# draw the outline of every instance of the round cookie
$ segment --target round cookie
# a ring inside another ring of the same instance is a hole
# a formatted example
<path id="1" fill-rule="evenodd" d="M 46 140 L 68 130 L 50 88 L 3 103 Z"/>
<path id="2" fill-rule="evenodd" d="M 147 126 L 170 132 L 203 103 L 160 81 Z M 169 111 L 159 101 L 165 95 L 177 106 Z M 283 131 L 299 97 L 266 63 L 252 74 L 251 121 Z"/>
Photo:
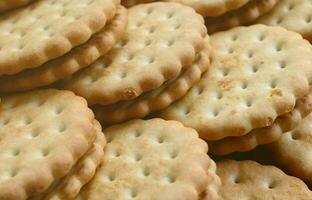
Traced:
<path id="1" fill-rule="evenodd" d="M 111 105 L 104 106 L 98 105 L 93 108 L 96 117 L 99 121 L 107 124 L 121 122 L 131 119 L 140 118 L 147 116 L 147 115 L 165 108 L 171 104 L 175 101 L 184 96 L 191 87 L 198 82 L 202 74 L 208 69 L 209 63 L 209 55 L 211 51 L 208 36 L 205 39 L 205 46 L 203 50 L 199 53 L 198 53 L 194 62 L 191 66 L 184 66 L 183 71 L 180 76 L 175 79 L 165 82 L 161 87 L 148 92 L 144 93 L 137 98 L 131 101 L 125 101 L 121 102 Z"/>
<path id="2" fill-rule="evenodd" d="M 176 2 L 189 6 L 193 8 L 199 13 L 204 16 L 218 16 L 223 14 L 231 10 L 237 9 L 241 7 L 250 1 L 251 0 L 165 0 L 171 2 Z M 128 7 L 136 4 L 143 3 L 152 2 L 156 0 L 122 0 L 122 4 Z"/>
<path id="3" fill-rule="evenodd" d="M 0 106 L 0 186 L 0 200 L 23 200 L 29 197 L 43 192 L 56 180 L 66 175 L 69 171 L 83 155 L 87 152 L 95 138 L 96 134 L 93 123 L 94 119 L 94 115 L 88 107 L 86 102 L 83 98 L 76 96 L 71 92 L 67 91 L 51 90 L 42 90 L 26 93 L 3 97 Z"/>
<path id="4" fill-rule="evenodd" d="M 303 120 L 300 125 L 299 125 L 293 130 L 286 133 L 277 141 L 269 145 L 268 146 L 270 151 L 273 156 L 274 160 L 284 168 L 288 170 L 289 173 L 304 180 L 310 184 L 312 183 L 312 169 L 310 153 L 312 149 L 312 144 L 311 140 L 312 134 L 312 126 L 311 128 L 312 120 L 312 114 L 311 114 Z"/>
<path id="5" fill-rule="evenodd" d="M 108 143 L 105 149 L 103 164 L 98 170 L 92 181 L 85 187 L 81 191 L 78 199 L 92 200 L 99 199 L 110 199 L 119 200 L 131 198 L 157 200 L 157 199 L 168 200 L 180 199 L 181 200 L 198 200 L 200 194 L 204 191 L 207 186 L 208 176 L 207 172 L 209 165 L 210 159 L 207 153 L 207 144 L 199 138 L 195 130 L 184 127 L 181 123 L 173 121 L 167 121 L 160 119 L 153 119 L 149 120 L 135 120 L 108 128 L 103 131 L 107 137 Z"/>
<path id="6" fill-rule="evenodd" d="M 161 2 L 157 3 L 145 4 L 138 5 L 128 9 L 128 26 L 122 42 L 114 47 L 110 52 L 99 59 L 96 63 L 67 80 L 63 82 L 61 87 L 73 91 L 77 94 L 86 98 L 90 105 L 98 104 L 105 105 L 115 103 L 119 101 L 134 99 L 144 92 L 150 90 L 160 87 L 166 81 L 176 77 L 180 73 L 182 66 L 186 66 L 192 64 L 196 55 L 203 47 L 204 38 L 207 34 L 203 18 L 195 12 L 192 8 L 175 3 L 168 3 Z"/>
<path id="7" fill-rule="evenodd" d="M 265 15 L 267 13 L 272 10 L 274 6 L 278 3 L 279 0 L 253 0 L 248 3 L 242 7 L 236 10 L 233 10 L 222 15 L 217 17 L 209 17 L 205 18 L 205 22 L 209 33 L 213 33 L 229 29 L 233 27 L 245 25 L 249 25 L 261 16 Z"/>
<path id="8" fill-rule="evenodd" d="M 245 152 L 249 151 L 262 144 L 268 144 L 273 142 L 279 139 L 284 133 L 294 129 L 300 124 L 305 117 L 311 113 L 312 109 L 312 94 L 310 90 L 310 94 L 301 99 L 297 100 L 295 108 L 290 112 L 286 114 L 280 116 L 276 119 L 272 125 L 267 127 L 255 129 L 251 131 L 247 134 L 243 136 L 237 137 L 229 137 L 216 141 L 209 141 L 210 152 L 217 155 L 222 155 L 229 154 L 235 152 Z"/>
<path id="9" fill-rule="evenodd" d="M 104 27 L 108 19 L 112 18 L 115 14 L 119 0 L 43 0 L 35 2 L 30 6 L 23 8 L 1 15 L 0 20 L 0 35 L 0 75 L 9 75 L 14 74 L 26 69 L 37 67 L 52 59 L 63 55 L 75 47 L 86 42 L 92 35 Z"/>
<path id="10" fill-rule="evenodd" d="M 9 10 L 23 6 L 27 5 L 35 1 L 36 0 L 1 0 L 0 3 L 0 12 L 8 11 Z"/>
<path id="11" fill-rule="evenodd" d="M 312 41 L 312 2 L 309 0 L 280 0 L 276 7 L 269 13 L 258 20 L 257 23 L 261 23 L 266 24 L 272 26 L 281 26 L 289 30 L 297 32 L 301 34 L 305 38 Z"/>
<path id="12" fill-rule="evenodd" d="M 73 49 L 68 53 L 62 56 L 49 61 L 41 66 L 33 69 L 25 70 L 14 75 L 0 76 L 0 92 L 12 92 L 28 90 L 48 85 L 73 74 L 82 68 L 87 67 L 97 60 L 101 56 L 109 51 L 122 37 L 125 31 L 127 23 L 127 13 L 125 8 L 120 5 L 114 18 L 109 21 L 108 24 L 97 33 L 92 36 L 89 41 Z"/>
<path id="13" fill-rule="evenodd" d="M 276 118 L 293 110 L 297 99 L 301 98 L 308 94 L 309 90 L 309 85 L 312 81 L 312 60 L 311 62 L 312 50 L 311 45 L 298 34 L 279 27 L 270 27 L 263 25 L 255 25 L 248 27 L 240 27 L 215 34 L 210 37 L 211 45 L 214 50 L 211 57 L 212 61 L 210 69 L 206 72 L 198 83 L 182 98 L 159 113 L 162 118 L 181 121 L 184 125 L 195 128 L 199 133 L 201 138 L 208 140 L 218 140 L 230 136 L 242 136 L 254 129 L 272 125 Z"/>
<path id="14" fill-rule="evenodd" d="M 104 153 L 104 147 L 106 143 L 105 137 L 102 132 L 102 128 L 100 124 L 95 119 L 94 126 L 96 130 L 96 138 L 92 145 L 88 151 L 75 165 L 66 176 L 61 179 L 56 181 L 50 186 L 48 190 L 38 196 L 29 198 L 29 200 L 47 200 L 70 199 L 74 199 L 78 194 L 81 188 L 86 184 L 92 179 L 96 172 L 97 168 L 102 161 Z"/>
<path id="15" fill-rule="evenodd" d="M 217 162 L 217 171 L 222 183 L 219 194 L 221 200 L 231 200 L 236 199 L 243 200 L 247 199 L 268 200 L 308 200 L 312 199 L 312 192 L 308 188 L 303 181 L 295 177 L 289 176 L 276 167 L 272 166 L 261 165 L 253 161 L 243 161 L 226 160 Z"/>

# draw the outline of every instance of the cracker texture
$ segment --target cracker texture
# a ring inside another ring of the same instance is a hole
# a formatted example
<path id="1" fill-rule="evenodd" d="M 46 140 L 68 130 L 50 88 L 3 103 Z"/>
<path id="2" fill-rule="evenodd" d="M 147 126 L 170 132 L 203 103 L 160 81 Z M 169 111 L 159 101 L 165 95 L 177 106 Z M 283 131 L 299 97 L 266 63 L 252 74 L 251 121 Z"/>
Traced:
<path id="1" fill-rule="evenodd" d="M 136 120 L 108 128 L 103 131 L 107 137 L 108 143 L 105 149 L 103 164 L 99 169 L 95 177 L 87 186 L 83 188 L 78 199 L 87 199 L 89 200 L 107 198 L 120 199 L 130 198 L 145 199 L 153 199 L 172 200 L 176 199 L 187 200 L 197 200 L 199 195 L 204 191 L 207 185 L 208 177 L 207 171 L 209 166 L 209 158 L 207 154 L 208 147 L 206 143 L 198 138 L 198 135 L 195 130 L 184 127 L 181 123 L 173 121 L 167 121 L 160 119 L 153 119 L 149 120 Z"/>
<path id="2" fill-rule="evenodd" d="M 312 114 L 308 115 L 295 129 L 286 133 L 277 141 L 269 145 L 268 144 L 269 149 L 273 156 L 275 162 L 281 166 L 291 174 L 295 176 L 300 178 L 310 184 L 312 183 L 311 174 L 312 174 L 311 155 L 312 146 L 311 144 L 312 130 L 311 126 L 312 118 Z"/>
<path id="3" fill-rule="evenodd" d="M 312 2 L 309 0 L 281 0 L 272 11 L 258 20 L 257 23 L 260 23 L 272 26 L 281 26 L 289 30 L 297 32 L 301 34 L 305 38 L 310 41 L 312 41 Z"/>
<path id="4" fill-rule="evenodd" d="M 123 40 L 112 49 L 108 54 L 101 57 L 98 61 L 88 68 L 64 82 L 62 87 L 71 90 L 87 99 L 90 105 L 98 104 L 102 105 L 106 105 L 118 102 L 118 101 L 134 99 L 144 92 L 150 90 L 160 87 L 165 81 L 174 78 L 180 73 L 182 66 L 189 65 L 194 61 L 196 53 L 200 51 L 203 47 L 203 40 L 207 33 L 204 23 L 203 18 L 195 12 L 192 8 L 175 3 L 168 3 L 161 2 L 157 3 L 145 4 L 138 5 L 128 9 L 128 26 Z"/>
<path id="5" fill-rule="evenodd" d="M 244 152 L 249 151 L 262 144 L 268 144 L 278 140 L 284 133 L 289 131 L 297 127 L 302 121 L 305 117 L 311 113 L 312 109 L 312 94 L 310 90 L 310 94 L 301 99 L 297 100 L 295 108 L 290 112 L 284 115 L 279 116 L 271 126 L 257 129 L 253 130 L 246 135 L 239 137 L 229 137 L 221 140 L 209 142 L 210 151 L 214 154 L 218 155 L 222 155 L 229 154 L 235 152 Z"/>
<path id="6" fill-rule="evenodd" d="M 295 106 L 296 100 L 304 97 L 309 91 L 309 85 L 312 79 L 311 62 L 312 50 L 310 44 L 297 33 L 291 32 L 279 27 L 270 27 L 262 25 L 255 25 L 248 27 L 240 27 L 215 34 L 210 37 L 212 48 L 215 50 L 212 55 L 212 61 L 211 66 L 198 83 L 182 98 L 159 113 L 158 115 L 166 119 L 176 120 L 180 121 L 187 126 L 195 128 L 199 133 L 201 137 L 207 140 L 218 140 L 230 136 L 240 136 L 245 135 L 252 130 L 256 128 L 260 128 L 272 125 L 276 118 L 291 111 Z"/>
<path id="7" fill-rule="evenodd" d="M 119 0 L 46 0 L 42 1 L 38 1 L 27 7 L 18 9 L 15 11 L 6 13 L 0 17 L 0 31 L 0 75 L 8 75 L 15 74 L 23 70 L 37 67 L 52 59 L 63 55 L 75 47 L 86 42 L 91 36 L 105 26 L 106 22 L 115 14 Z"/>
<path id="8" fill-rule="evenodd" d="M 286 199 L 290 200 L 294 200 L 298 199 L 303 200 L 308 200 L 312 199 L 312 192 L 308 188 L 303 181 L 295 177 L 289 176 L 279 169 L 273 166 L 269 166 L 261 165 L 253 161 L 242 161 L 227 160 L 223 161 L 217 162 L 217 173 L 221 179 L 222 183 L 222 187 L 220 189 L 220 200 L 247 199 L 259 199 L 268 200 L 266 199 L 282 200 Z"/>
<path id="9" fill-rule="evenodd" d="M 63 200 L 75 199 L 82 187 L 90 181 L 94 176 L 98 167 L 101 163 L 103 159 L 104 153 L 104 149 L 106 142 L 105 136 L 102 132 L 102 128 L 99 122 L 95 121 L 94 124 L 97 134 L 96 138 L 92 146 L 88 151 L 78 162 L 70 172 L 63 178 L 48 192 L 46 196 L 40 199 L 47 200 L 60 200 L 65 199 Z"/>
<path id="10" fill-rule="evenodd" d="M 135 99 L 131 101 L 126 101 L 106 106 L 95 106 L 93 110 L 94 110 L 97 119 L 102 122 L 106 124 L 121 122 L 131 119 L 140 118 L 147 116 L 147 115 L 165 108 L 177 100 L 185 95 L 190 88 L 200 80 L 202 74 L 208 69 L 209 65 L 209 55 L 211 51 L 208 36 L 205 39 L 205 46 L 203 50 L 198 54 L 194 62 L 191 66 L 184 66 L 182 74 L 176 78 L 165 83 L 159 88 L 153 90 L 142 94 L 142 95 Z"/>
<path id="11" fill-rule="evenodd" d="M 104 28 L 94 35 L 85 43 L 73 49 L 68 53 L 63 56 L 50 61 L 37 68 L 25 70 L 15 75 L 4 76 L 0 77 L 0 92 L 10 92 L 23 91 L 45 86 L 72 75 L 81 69 L 87 67 L 97 60 L 101 56 L 108 52 L 122 37 L 125 31 L 127 23 L 127 13 L 124 7 L 119 6 L 119 7 L 114 18 L 110 20 Z"/>
<path id="12" fill-rule="evenodd" d="M 85 100 L 68 91 L 50 90 L 41 90 L 22 94 L 18 94 L 2 98 L 0 106 L 0 124 L 1 128 L 0 135 L 0 200 L 23 200 L 29 197 L 43 192 L 56 180 L 66 175 L 79 159 L 86 153 L 96 136 L 93 124 L 94 118 L 92 111 L 88 108 Z"/>

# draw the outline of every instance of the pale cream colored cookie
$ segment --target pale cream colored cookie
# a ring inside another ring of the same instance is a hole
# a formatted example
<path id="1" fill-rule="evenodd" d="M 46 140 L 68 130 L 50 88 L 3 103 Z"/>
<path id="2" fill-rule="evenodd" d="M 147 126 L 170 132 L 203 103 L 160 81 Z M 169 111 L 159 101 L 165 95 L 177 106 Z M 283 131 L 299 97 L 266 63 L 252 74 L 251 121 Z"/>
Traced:
<path id="1" fill-rule="evenodd" d="M 261 165 L 253 161 L 242 161 L 226 160 L 217 162 L 217 173 L 221 179 L 222 183 L 219 194 L 220 196 L 220 200 L 284 200 L 312 200 L 312 192 L 308 188 L 303 181 L 295 177 L 289 176 L 276 167 L 272 166 Z"/>
<path id="2" fill-rule="evenodd" d="M 310 184 L 312 183 L 312 169 L 311 160 L 312 142 L 311 137 L 312 139 L 312 114 L 304 119 L 298 127 L 292 131 L 286 133 L 277 141 L 269 145 L 268 146 L 270 151 L 273 156 L 275 162 L 279 164 L 291 174 L 304 180 Z"/>
<path id="3" fill-rule="evenodd" d="M 132 121 L 105 129 L 104 132 L 107 137 L 108 143 L 105 149 L 105 153 L 103 163 L 96 174 L 94 179 L 86 186 L 82 189 L 77 199 L 82 200 L 115 199 L 113 200 L 135 199 L 142 200 L 151 199 L 172 200 L 176 199 L 183 200 L 198 200 L 200 194 L 204 191 L 207 186 L 208 176 L 207 172 L 209 165 L 210 159 L 207 153 L 207 144 L 198 138 L 198 135 L 194 129 L 184 127 L 181 123 L 173 121 L 167 121 L 160 119 L 153 119 L 149 120 L 138 120 Z"/>
<path id="4" fill-rule="evenodd" d="M 269 13 L 258 20 L 257 23 L 261 23 L 273 26 L 280 26 L 284 27 L 289 30 L 297 32 L 303 35 L 303 37 L 311 41 L 312 41 L 312 0 L 280 0 L 277 6 Z"/>
<path id="5" fill-rule="evenodd" d="M 40 0 L 27 7 L 18 9 L 12 12 L 9 12 L 0 16 L 0 50 L 0 75 L 5 75 L 14 74 L 26 69 L 37 67 L 52 59 L 63 55 L 68 52 L 73 48 L 84 43 L 95 33 L 105 26 L 107 20 L 113 17 L 120 2 L 119 0 Z"/>
<path id="6" fill-rule="evenodd" d="M 165 1 L 182 3 L 182 4 L 193 7 L 197 12 L 204 16 L 218 16 L 230 11 L 231 10 L 237 9 L 241 7 L 250 1 L 251 0 L 165 0 Z M 122 4 L 128 7 L 140 3 L 154 2 L 156 0 L 122 0 Z"/>
<path id="7" fill-rule="evenodd" d="M 83 98 L 76 96 L 71 92 L 67 91 L 51 90 L 41 90 L 32 92 L 3 97 L 0 106 L 0 200 L 23 200 L 29 197 L 43 192 L 56 180 L 66 175 L 76 163 L 87 151 L 91 146 L 95 138 L 96 134 L 93 123 L 94 119 L 94 115 L 88 107 L 86 102 Z"/>
<path id="8" fill-rule="evenodd" d="M 131 101 L 125 101 L 111 105 L 104 106 L 98 105 L 93 108 L 97 119 L 102 122 L 107 124 L 111 123 L 115 123 L 137 118 L 142 118 L 149 114 L 154 112 L 165 108 L 171 104 L 175 101 L 184 96 L 191 87 L 198 82 L 202 74 L 208 69 L 209 63 L 209 55 L 211 51 L 208 35 L 205 41 L 205 46 L 203 50 L 198 54 L 194 62 L 191 66 L 184 66 L 183 71 L 180 76 L 175 79 L 165 82 L 161 87 L 148 92 L 144 93 L 137 98 Z"/>
<path id="9" fill-rule="evenodd" d="M 253 130 L 246 135 L 239 137 L 228 137 L 217 141 L 213 141 L 209 142 L 210 152 L 214 153 L 212 154 L 223 155 L 228 154 L 239 151 L 240 152 L 244 152 L 249 151 L 262 144 L 268 144 L 273 142 L 277 140 L 281 137 L 283 133 L 287 132 L 293 129 L 300 124 L 303 119 L 312 112 L 312 94 L 310 89 L 310 94 L 301 99 L 297 100 L 294 110 L 284 115 L 279 116 L 271 126 L 257 129 Z"/>
<path id="10" fill-rule="evenodd" d="M 199 133 L 201 138 L 208 140 L 218 140 L 230 136 L 242 136 L 254 129 L 272 125 L 276 118 L 293 110 L 297 99 L 303 98 L 309 91 L 309 85 L 312 81 L 312 46 L 298 34 L 279 27 L 270 27 L 262 25 L 255 25 L 248 27 L 240 27 L 212 35 L 210 39 L 213 50 L 211 67 L 203 76 L 201 80 L 182 98 L 158 114 L 162 118 L 181 121 L 184 125 L 195 128 Z"/>
<path id="11" fill-rule="evenodd" d="M 122 37 L 125 31 L 127 23 L 127 13 L 124 7 L 119 6 L 115 16 L 108 23 L 104 28 L 90 38 L 90 40 L 80 46 L 73 49 L 68 53 L 60 57 L 50 61 L 37 68 L 26 70 L 14 75 L 0 76 L 0 92 L 7 92 L 22 91 L 44 86 L 48 85 L 56 81 L 69 76 L 81 69 L 87 67 L 97 60 L 101 56 L 108 52 Z"/>
<path id="12" fill-rule="evenodd" d="M 182 67 L 192 64 L 196 55 L 203 47 L 204 38 L 207 34 L 203 18 L 195 12 L 192 8 L 175 3 L 168 3 L 160 2 L 158 3 L 144 4 L 138 5 L 128 9 L 128 26 L 122 42 L 114 47 L 108 54 L 102 57 L 94 64 L 66 81 L 62 83 L 62 87 L 73 91 L 77 94 L 86 98 L 90 105 L 98 104 L 105 105 L 115 103 L 122 100 L 129 100 L 137 97 L 144 92 L 160 87 L 164 82 L 173 78 L 180 74 Z"/>
<path id="13" fill-rule="evenodd" d="M 265 15 L 267 13 L 272 10 L 279 0 L 253 0 L 248 3 L 242 7 L 236 10 L 233 10 L 222 15 L 217 17 L 209 17 L 205 18 L 206 25 L 209 33 L 213 33 L 229 29 L 233 27 L 245 25 L 249 25 L 252 23 L 261 16 Z"/>
<path id="14" fill-rule="evenodd" d="M 0 3 L 0 12 L 2 12 L 16 8 L 27 5 L 35 1 L 36 0 L 1 0 Z"/>
<path id="15" fill-rule="evenodd" d="M 49 189 L 42 194 L 38 195 L 39 196 L 29 198 L 29 200 L 56 200 L 67 199 L 65 200 L 73 199 L 77 196 L 80 190 L 84 185 L 90 181 L 95 174 L 97 168 L 102 161 L 104 153 L 104 147 L 106 143 L 105 137 L 102 131 L 101 125 L 95 119 L 94 124 L 96 131 L 96 138 L 92 146 L 88 151 L 77 163 L 70 171 L 66 176 L 61 179 L 56 181 L 51 185 Z"/>

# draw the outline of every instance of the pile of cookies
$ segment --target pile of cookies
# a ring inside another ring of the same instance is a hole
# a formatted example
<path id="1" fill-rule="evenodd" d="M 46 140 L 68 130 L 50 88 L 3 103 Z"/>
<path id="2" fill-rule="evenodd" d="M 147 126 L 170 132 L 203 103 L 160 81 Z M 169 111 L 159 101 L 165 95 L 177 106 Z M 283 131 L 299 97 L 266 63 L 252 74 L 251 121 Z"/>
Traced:
<path id="1" fill-rule="evenodd" d="M 312 2 L 308 0 L 169 0 L 163 1 L 139 0 L 3 0 L 0 5 L 0 200 L 217 200 L 312 200 L 312 192 L 308 187 L 312 182 L 312 165 L 310 161 L 312 126 L 312 46 Z"/>

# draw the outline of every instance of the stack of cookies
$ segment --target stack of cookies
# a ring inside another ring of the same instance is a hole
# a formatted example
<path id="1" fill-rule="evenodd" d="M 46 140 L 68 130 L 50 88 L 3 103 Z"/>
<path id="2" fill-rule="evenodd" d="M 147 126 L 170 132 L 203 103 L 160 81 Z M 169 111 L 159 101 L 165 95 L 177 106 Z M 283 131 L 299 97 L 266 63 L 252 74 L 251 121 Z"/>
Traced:
<path id="1" fill-rule="evenodd" d="M 304 182 L 312 184 L 311 143 L 312 127 L 312 45 L 305 39 L 310 39 L 312 3 L 308 0 L 170 0 L 159 2 L 151 0 L 58 0 L 2 0 L 0 6 L 0 200 L 242 200 L 312 200 L 312 193 Z M 263 24 L 235 27 L 256 22 Z M 267 151 L 272 159 L 267 160 Z M 277 166 L 266 166 L 265 162 Z"/>
<path id="2" fill-rule="evenodd" d="M 73 94 L 72 92 L 49 89 L 7 96 L 2 98 L 0 109 L 0 200 L 15 200 L 26 199 L 32 196 L 39 196 L 33 199 L 54 199 L 57 197 L 64 199 L 74 198 L 78 193 L 81 187 L 87 183 L 94 176 L 96 169 L 101 162 L 104 154 L 103 149 L 105 145 L 106 141 L 100 125 L 95 119 L 91 110 L 87 107 L 87 103 L 84 99 Z"/>
<path id="3" fill-rule="evenodd" d="M 237 151 L 248 151 L 260 144 L 270 143 L 278 139 L 281 134 L 294 128 L 306 116 L 312 111 L 312 101 L 309 87 L 312 80 L 312 46 L 298 34 L 278 27 L 271 27 L 263 25 L 254 25 L 247 27 L 240 27 L 211 35 L 210 40 L 213 51 L 211 56 L 212 62 L 208 71 L 204 74 L 199 82 L 180 100 L 161 111 L 158 115 L 164 119 L 177 120 L 190 127 L 195 128 L 203 139 L 208 140 L 213 153 L 222 155 Z"/>
<path id="4" fill-rule="evenodd" d="M 58 84 L 60 88 L 70 90 L 85 98 L 96 113 L 96 117 L 103 123 L 108 124 L 120 122 L 135 118 L 141 118 L 153 112 L 157 111 L 166 107 L 185 95 L 185 94 L 200 78 L 202 74 L 208 69 L 210 51 L 210 44 L 203 18 L 191 8 L 177 3 L 171 3 L 157 2 L 159 3 L 144 4 L 138 5 L 128 9 L 128 26 L 122 40 L 107 54 L 98 59 L 94 64 Z"/>
<path id="5" fill-rule="evenodd" d="M 74 1 L 70 0 L 46 0 L 35 2 L 13 11 L 0 14 L 0 57 L 0 92 L 5 93 L 28 90 L 48 85 L 72 75 L 81 69 L 87 67 L 111 49 L 116 42 L 120 40 L 126 28 L 127 20 L 127 14 L 126 9 L 121 6 L 119 0 L 78 0 Z M 28 1 L 22 1 L 26 4 Z"/>

